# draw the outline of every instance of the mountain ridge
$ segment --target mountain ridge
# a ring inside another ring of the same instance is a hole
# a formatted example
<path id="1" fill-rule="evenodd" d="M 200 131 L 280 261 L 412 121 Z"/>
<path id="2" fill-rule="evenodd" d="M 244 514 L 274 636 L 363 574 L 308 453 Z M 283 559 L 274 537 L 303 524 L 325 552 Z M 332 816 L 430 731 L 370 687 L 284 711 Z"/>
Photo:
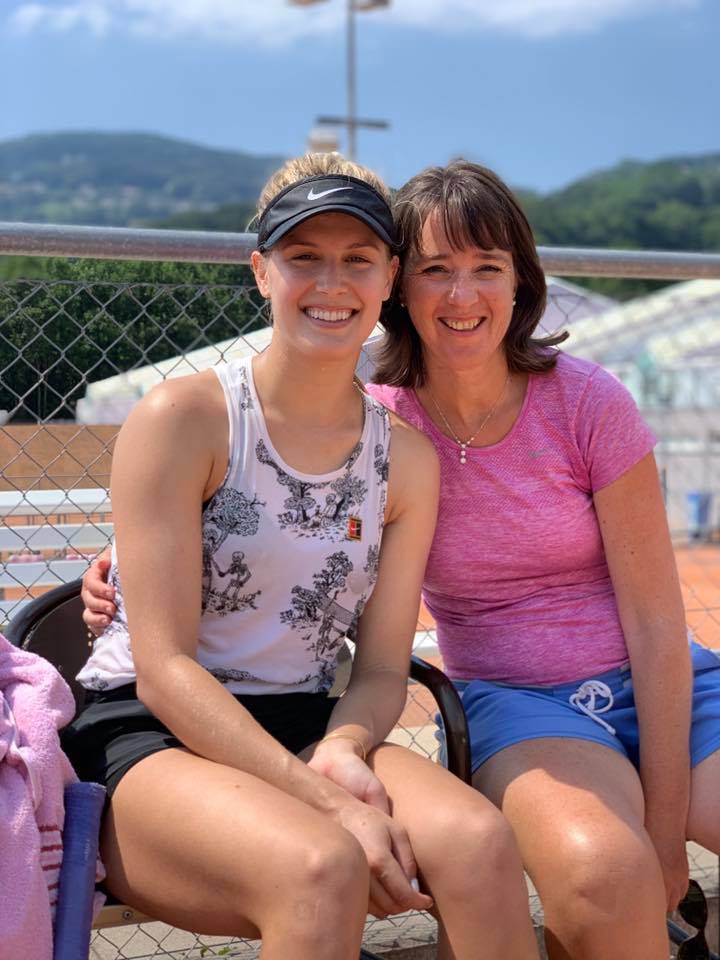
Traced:
<path id="1" fill-rule="evenodd" d="M 125 226 L 135 225 L 193 210 L 207 210 L 229 202 L 252 204 L 267 177 L 284 159 L 210 147 L 157 134 L 140 132 L 122 133 L 68 131 L 60 133 L 37 133 L 0 143 L 0 220 Z"/>

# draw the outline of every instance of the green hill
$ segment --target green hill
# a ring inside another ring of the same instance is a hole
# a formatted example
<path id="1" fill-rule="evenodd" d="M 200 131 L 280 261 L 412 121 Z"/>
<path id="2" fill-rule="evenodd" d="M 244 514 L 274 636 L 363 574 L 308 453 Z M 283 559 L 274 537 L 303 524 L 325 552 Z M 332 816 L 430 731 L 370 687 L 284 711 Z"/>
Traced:
<path id="1" fill-rule="evenodd" d="M 696 157 L 665 159 L 649 163 L 625 161 L 610 169 L 579 179 L 565 188 L 546 195 L 524 194 L 526 207 L 540 242 L 553 245 L 571 245 L 693 251 L 720 249 L 720 153 Z"/>
<path id="2" fill-rule="evenodd" d="M 282 162 L 282 157 L 253 155 L 234 151 L 213 149 L 157 135 L 138 133 L 69 133 L 39 134 L 0 143 L 0 220 L 125 226 L 163 219 L 190 211 L 209 210 L 228 203 L 251 206 L 268 175 Z"/>
<path id="3" fill-rule="evenodd" d="M 259 189 L 282 159 L 214 149 L 149 133 L 67 133 L 33 135 L 0 143 L 0 220 L 118 225 L 153 224 L 190 229 L 245 230 Z M 629 161 L 579 179 L 562 189 L 546 194 L 520 191 L 540 244 L 659 249 L 720 250 L 720 153 L 701 156 L 665 159 L 649 163 Z"/>

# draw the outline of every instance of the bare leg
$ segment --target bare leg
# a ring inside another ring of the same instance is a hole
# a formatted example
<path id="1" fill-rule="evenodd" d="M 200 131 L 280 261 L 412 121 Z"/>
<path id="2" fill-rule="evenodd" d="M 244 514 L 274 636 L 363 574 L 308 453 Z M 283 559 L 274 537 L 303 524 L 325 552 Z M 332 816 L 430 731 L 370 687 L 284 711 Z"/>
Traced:
<path id="1" fill-rule="evenodd" d="M 665 925 L 665 893 L 660 867 L 653 846 L 643 826 L 644 811 L 641 785 L 634 767 L 617 752 L 596 743 L 567 739 L 538 739 L 514 745 L 491 757 L 475 774 L 475 784 L 502 810 L 514 828 L 525 866 L 537 888 L 545 910 L 546 942 L 552 960 L 667 960 L 668 946 Z"/>
<path id="2" fill-rule="evenodd" d="M 368 899 L 368 868 L 362 848 L 348 832 L 296 799 L 251 776 L 180 750 L 164 750 L 141 761 L 120 780 L 103 828 L 102 849 L 110 890 L 122 900 L 172 925 L 202 933 L 263 937 L 263 960 L 357 960 Z"/>
<path id="3" fill-rule="evenodd" d="M 480 955 L 487 960 L 529 960 L 539 957 L 528 910 L 527 892 L 518 850 L 510 826 L 494 807 L 483 797 L 439 766 L 403 748 L 386 744 L 372 752 L 369 762 L 385 786 L 391 801 L 393 817 L 407 830 L 424 886 L 434 899 L 441 926 L 438 960 L 476 960 Z"/>
<path id="4" fill-rule="evenodd" d="M 688 839 L 693 840 L 715 853 L 720 854 L 720 751 L 716 751 L 693 769 L 691 783 L 691 798 L 688 822 Z"/>

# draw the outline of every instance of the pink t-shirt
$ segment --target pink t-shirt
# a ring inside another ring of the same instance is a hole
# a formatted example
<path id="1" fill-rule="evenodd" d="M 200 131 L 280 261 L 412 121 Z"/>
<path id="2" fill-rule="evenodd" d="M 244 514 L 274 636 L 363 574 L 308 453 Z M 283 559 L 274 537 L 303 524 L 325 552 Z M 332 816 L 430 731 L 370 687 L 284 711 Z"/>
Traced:
<path id="1" fill-rule="evenodd" d="M 467 449 L 467 464 L 460 465 L 458 445 L 437 429 L 411 389 L 369 385 L 371 394 L 432 439 L 441 463 L 441 493 L 437 527 L 425 575 L 424 599 L 437 624 L 438 642 L 448 675 L 460 679 L 479 678 L 514 684 L 558 684 L 590 677 L 624 664 L 628 657 L 593 502 L 593 493 L 613 482 L 653 449 L 655 438 L 623 384 L 598 365 L 560 353 L 555 370 L 544 374 L 531 374 L 521 412 L 508 435 L 494 446 Z"/>

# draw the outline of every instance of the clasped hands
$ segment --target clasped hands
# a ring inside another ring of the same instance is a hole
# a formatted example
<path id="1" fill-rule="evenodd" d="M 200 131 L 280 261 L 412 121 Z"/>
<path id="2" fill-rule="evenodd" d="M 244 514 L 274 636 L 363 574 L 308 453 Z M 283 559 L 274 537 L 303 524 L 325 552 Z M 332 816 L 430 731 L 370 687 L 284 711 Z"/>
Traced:
<path id="1" fill-rule="evenodd" d="M 340 804 L 334 812 L 334 818 L 357 839 L 365 853 L 370 870 L 370 884 L 368 912 L 379 918 L 413 909 L 428 910 L 434 905 L 432 899 L 419 891 L 416 863 L 407 833 L 390 815 L 390 803 L 384 787 L 373 771 L 355 751 L 351 741 L 331 738 L 318 744 L 308 764 L 314 771 L 329 779 L 348 793 L 347 802 Z"/>

